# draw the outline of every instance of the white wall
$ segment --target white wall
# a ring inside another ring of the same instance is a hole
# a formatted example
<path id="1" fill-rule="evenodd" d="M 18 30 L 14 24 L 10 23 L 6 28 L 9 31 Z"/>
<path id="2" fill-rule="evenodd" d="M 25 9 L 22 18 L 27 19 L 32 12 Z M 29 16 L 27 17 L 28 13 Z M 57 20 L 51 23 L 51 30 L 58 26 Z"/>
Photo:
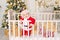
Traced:
<path id="1" fill-rule="evenodd" d="M 55 6 L 51 6 L 56 4 L 55 3 L 56 0 L 51 0 L 49 1 L 50 0 L 45 0 L 46 4 L 47 5 L 52 5 L 50 6 L 49 7 L 49 8 L 38 7 L 38 0 L 37 1 L 36 3 L 36 0 L 31 0 L 33 1 L 29 0 L 24 0 L 26 4 L 28 9 L 31 13 L 38 12 L 53 12 L 54 8 L 53 7 Z M 42 1 L 43 1 L 44 0 L 42 0 Z"/>
<path id="2" fill-rule="evenodd" d="M 30 12 L 31 14 L 35 12 L 36 11 L 35 4 L 35 0 L 25 0 L 25 5 L 26 3 L 27 8 Z"/>

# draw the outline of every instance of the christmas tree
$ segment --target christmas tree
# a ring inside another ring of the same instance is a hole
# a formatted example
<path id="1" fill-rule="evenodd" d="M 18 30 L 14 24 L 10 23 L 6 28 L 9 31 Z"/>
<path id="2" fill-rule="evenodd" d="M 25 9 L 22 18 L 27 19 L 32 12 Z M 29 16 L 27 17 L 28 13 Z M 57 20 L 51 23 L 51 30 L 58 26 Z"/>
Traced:
<path id="1" fill-rule="evenodd" d="M 24 9 L 26 9 L 26 6 L 24 2 L 21 1 L 23 0 L 8 0 L 7 3 L 7 10 L 6 11 L 8 11 L 10 9 L 12 9 L 18 12 L 23 8 Z"/>
<path id="2" fill-rule="evenodd" d="M 8 19 L 7 14 L 8 10 L 12 9 L 13 10 L 17 12 L 21 12 L 22 8 L 23 10 L 26 9 L 26 6 L 24 2 L 21 1 L 23 0 L 7 0 L 7 9 L 5 11 L 6 14 L 4 16 L 2 26 L 4 29 L 5 27 L 8 28 L 8 22 L 6 20 Z M 19 19 L 17 17 L 16 15 L 16 19 Z"/>
<path id="3" fill-rule="evenodd" d="M 8 28 L 8 22 L 5 20 L 8 19 L 7 14 L 5 14 L 2 21 L 2 28 L 6 28 L 4 27 Z"/>

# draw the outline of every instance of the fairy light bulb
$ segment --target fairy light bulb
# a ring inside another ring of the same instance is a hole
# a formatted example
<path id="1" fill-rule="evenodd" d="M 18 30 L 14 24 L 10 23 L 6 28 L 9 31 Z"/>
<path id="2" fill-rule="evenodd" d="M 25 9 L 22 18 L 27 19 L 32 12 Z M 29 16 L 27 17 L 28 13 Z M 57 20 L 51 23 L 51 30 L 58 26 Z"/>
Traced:
<path id="1" fill-rule="evenodd" d="M 16 5 L 16 3 L 13 4 Z"/>
<path id="2" fill-rule="evenodd" d="M 19 3 L 19 2 L 20 1 L 16 2 Z"/>
<path id="3" fill-rule="evenodd" d="M 12 5 L 12 3 L 9 4 Z"/>
<path id="4" fill-rule="evenodd" d="M 19 9 L 19 6 L 18 7 Z"/>

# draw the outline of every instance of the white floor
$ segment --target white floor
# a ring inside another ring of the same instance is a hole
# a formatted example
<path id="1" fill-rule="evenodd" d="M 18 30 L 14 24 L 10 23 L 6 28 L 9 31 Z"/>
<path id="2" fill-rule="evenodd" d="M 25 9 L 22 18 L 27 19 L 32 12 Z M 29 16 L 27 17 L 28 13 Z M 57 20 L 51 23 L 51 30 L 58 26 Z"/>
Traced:
<path id="1" fill-rule="evenodd" d="M 34 36 L 26 37 L 22 38 L 24 37 L 13 37 L 13 36 L 9 39 L 12 40 L 60 40 L 60 37 L 52 37 L 54 38 L 50 37 L 50 38 L 41 37 L 37 36 L 39 37 L 36 36 L 32 37 Z"/>
<path id="2" fill-rule="evenodd" d="M 1 29 L 0 27 L 0 40 L 9 40 L 9 38 L 4 35 L 4 29 Z"/>
<path id="3" fill-rule="evenodd" d="M 21 37 L 13 37 L 12 35 L 10 39 L 9 38 L 4 36 L 4 31 L 3 33 L 4 29 L 0 29 L 0 40 L 56 40 L 60 40 L 60 35 L 59 34 L 53 38 L 49 37 L 51 38 L 45 38 L 38 36 L 33 36 L 35 37 L 31 36 L 29 38 L 27 37 L 23 37 L 25 38 Z"/>

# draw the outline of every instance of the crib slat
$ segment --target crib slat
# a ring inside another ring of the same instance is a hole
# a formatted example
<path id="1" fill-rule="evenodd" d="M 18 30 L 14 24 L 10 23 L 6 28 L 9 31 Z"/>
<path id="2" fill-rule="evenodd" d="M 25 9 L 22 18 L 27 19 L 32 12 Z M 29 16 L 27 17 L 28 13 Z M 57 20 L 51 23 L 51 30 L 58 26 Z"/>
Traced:
<path id="1" fill-rule="evenodd" d="M 52 37 L 52 32 L 53 22 L 51 22 L 51 39 Z"/>
<path id="2" fill-rule="evenodd" d="M 57 29 L 58 25 L 57 27 L 57 21 L 56 24 L 56 35 L 58 30 Z"/>
<path id="3" fill-rule="evenodd" d="M 13 35 L 15 38 L 15 21 L 13 21 Z"/>
<path id="4" fill-rule="evenodd" d="M 38 40 L 39 32 L 39 22 L 35 22 L 37 23 L 37 38 Z"/>
<path id="5" fill-rule="evenodd" d="M 42 24 L 42 39 L 43 37 L 43 31 L 44 33 L 43 28 L 43 21 Z"/>
<path id="6" fill-rule="evenodd" d="M 18 37 L 20 37 L 20 31 L 19 20 L 18 23 Z"/>
<path id="7" fill-rule="evenodd" d="M 11 37 L 11 32 L 10 21 L 10 13 L 8 11 L 8 19 L 9 31 L 9 40 Z"/>
<path id="8" fill-rule="evenodd" d="M 9 26 L 9 40 L 11 37 L 11 32 L 10 21 L 8 22 L 9 24 L 8 23 Z"/>
<path id="9" fill-rule="evenodd" d="M 29 33 L 30 35 L 29 30 L 29 20 L 28 23 L 28 40 L 29 40 Z"/>
<path id="10" fill-rule="evenodd" d="M 46 33 L 46 37 L 48 37 L 48 20 L 47 22 Z"/>
<path id="11" fill-rule="evenodd" d="M 32 30 L 33 34 L 32 34 L 34 38 L 34 25 L 32 25 Z"/>

